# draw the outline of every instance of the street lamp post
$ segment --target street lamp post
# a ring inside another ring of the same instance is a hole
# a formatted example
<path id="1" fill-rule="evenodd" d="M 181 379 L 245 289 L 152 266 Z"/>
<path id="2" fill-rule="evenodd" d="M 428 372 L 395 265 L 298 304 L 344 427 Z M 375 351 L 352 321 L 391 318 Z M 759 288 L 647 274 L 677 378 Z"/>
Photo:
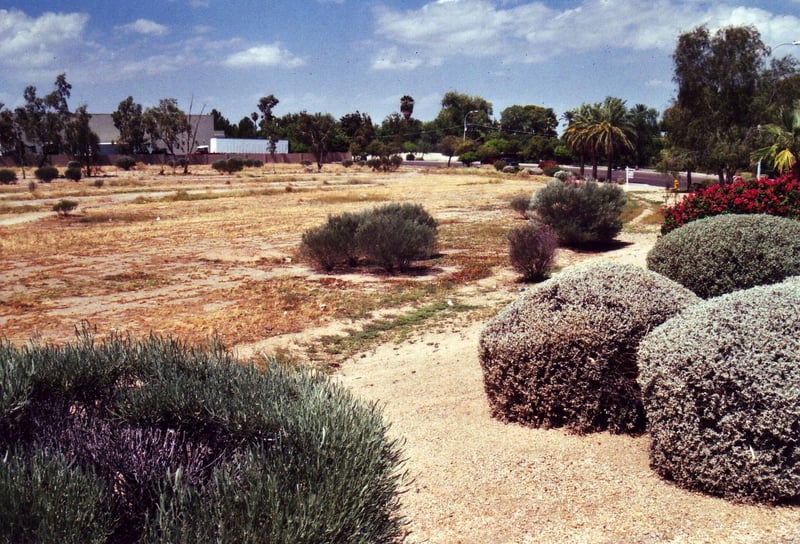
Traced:
<path id="1" fill-rule="evenodd" d="M 477 111 L 479 110 L 471 110 L 466 113 L 464 117 L 463 130 L 463 137 L 462 141 L 466 141 L 467 125 L 467 119 L 470 114 L 479 112 Z"/>

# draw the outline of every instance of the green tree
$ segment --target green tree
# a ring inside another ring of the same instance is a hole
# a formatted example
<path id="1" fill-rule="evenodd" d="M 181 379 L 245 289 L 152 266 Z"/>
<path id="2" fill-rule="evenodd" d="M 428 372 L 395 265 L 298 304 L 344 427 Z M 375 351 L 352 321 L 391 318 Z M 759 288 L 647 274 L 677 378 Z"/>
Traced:
<path id="1" fill-rule="evenodd" d="M 270 141 L 267 147 L 272 158 L 273 164 L 275 163 L 275 155 L 277 144 L 279 139 L 278 129 L 276 125 L 276 120 L 273 111 L 274 107 L 278 105 L 279 101 L 274 95 L 271 94 L 260 98 L 257 106 L 260 113 L 259 120 L 259 126 L 260 132 Z"/>
<path id="2" fill-rule="evenodd" d="M 358 111 L 344 115 L 340 118 L 339 123 L 340 130 L 349 143 L 349 152 L 355 157 L 366 159 L 366 150 L 368 145 L 376 138 L 377 134 L 375 128 L 369 115 Z"/>
<path id="3" fill-rule="evenodd" d="M 299 114 L 297 126 L 297 134 L 298 138 L 310 147 L 315 157 L 318 170 L 322 170 L 322 164 L 326 153 L 332 140 L 336 135 L 337 129 L 337 124 L 334 118 L 329 114 L 316 113 L 312 115 L 304 111 Z"/>
<path id="4" fill-rule="evenodd" d="M 672 145 L 694 151 L 700 166 L 715 170 L 721 182 L 731 181 L 736 170 L 749 163 L 749 154 L 744 142 L 750 128 L 756 125 L 765 114 L 763 100 L 758 100 L 758 91 L 769 50 L 762 42 L 758 31 L 752 26 L 727 27 L 719 30 L 712 36 L 704 25 L 679 36 L 673 59 L 675 66 L 674 80 L 679 87 L 674 106 L 679 110 L 669 116 L 665 126 L 674 133 L 669 135 L 668 142 Z"/>
<path id="5" fill-rule="evenodd" d="M 161 141 L 167 153 L 174 158 L 178 151 L 187 151 L 183 148 L 188 142 L 187 136 L 191 128 L 187 115 L 178 106 L 177 100 L 173 98 L 160 99 L 158 106 L 148 108 L 143 115 L 144 124 L 151 141 L 155 147 Z"/>
<path id="6" fill-rule="evenodd" d="M 120 135 L 116 146 L 119 151 L 124 154 L 132 154 L 145 153 L 147 150 L 146 146 L 147 142 L 143 114 L 143 109 L 142 105 L 135 102 L 132 96 L 128 96 L 126 99 L 120 102 L 116 111 L 111 114 L 112 120 Z"/>
<path id="7" fill-rule="evenodd" d="M 631 140 L 634 129 L 624 100 L 616 97 L 607 97 L 599 107 L 599 120 L 589 132 L 597 149 L 602 151 L 607 161 L 607 170 L 606 181 L 612 181 L 612 174 L 614 159 L 622 150 L 632 150 L 634 146 Z"/>
<path id="8" fill-rule="evenodd" d="M 86 105 L 81 105 L 73 114 L 65 126 L 65 141 L 68 154 L 74 159 L 78 161 L 85 167 L 86 177 L 91 177 L 91 171 L 96 158 L 99 154 L 99 136 L 90 128 L 90 120 L 92 116 L 88 113 Z"/>
<path id="9" fill-rule="evenodd" d="M 467 138 L 481 140 L 485 137 L 485 131 L 478 128 L 492 126 L 492 104 L 479 96 L 472 96 L 454 91 L 449 91 L 444 96 L 441 102 L 441 109 L 436 119 L 436 121 L 444 135 L 461 135 L 462 139 Z"/>
<path id="10" fill-rule="evenodd" d="M 649 166 L 657 160 L 661 147 L 661 136 L 659 124 L 658 113 L 655 108 L 649 108 L 643 104 L 637 104 L 629 110 L 629 116 L 633 131 L 632 143 L 634 144 L 634 148 L 631 153 L 631 164 L 641 167 Z"/>
<path id="11" fill-rule="evenodd" d="M 4 155 L 9 155 L 13 156 L 17 164 L 21 165 L 23 179 L 26 179 L 27 153 L 27 148 L 24 138 L 24 130 L 21 124 L 21 119 L 15 112 L 5 108 L 0 104 L 0 149 Z"/>
<path id="12" fill-rule="evenodd" d="M 533 105 L 513 105 L 501 111 L 500 123 L 500 127 L 503 132 L 509 134 L 536 135 L 550 137 L 557 137 L 556 129 L 558 125 L 557 117 L 552 108 L 545 108 L 541 106 Z"/>
<path id="13" fill-rule="evenodd" d="M 592 178 L 597 180 L 598 156 L 593 136 L 593 128 L 599 120 L 599 108 L 597 104 L 582 104 L 579 108 L 566 112 L 565 117 L 569 123 L 564 134 L 564 141 L 567 146 L 579 159 L 580 175 L 584 177 L 585 169 L 585 164 L 587 156 L 592 159 Z"/>
<path id="14" fill-rule="evenodd" d="M 410 120 L 411 116 L 412 116 L 415 102 L 413 98 L 408 95 L 403 95 L 400 100 L 400 111 L 406 121 Z"/>
<path id="15" fill-rule="evenodd" d="M 210 114 L 213 118 L 214 130 L 223 132 L 226 138 L 235 138 L 239 137 L 238 130 L 238 125 L 233 124 L 220 112 L 214 108 L 211 110 Z"/>
<path id="16" fill-rule="evenodd" d="M 37 96 L 37 90 L 35 86 L 28 86 L 24 91 L 23 97 L 26 104 L 16 109 L 15 113 L 27 139 L 37 147 L 37 151 L 41 153 L 40 166 L 47 161 L 48 155 L 58 153 L 62 147 L 65 124 L 70 115 L 67 101 L 71 92 L 71 85 L 67 82 L 65 74 L 61 73 L 56 79 L 53 91 L 43 97 Z"/>

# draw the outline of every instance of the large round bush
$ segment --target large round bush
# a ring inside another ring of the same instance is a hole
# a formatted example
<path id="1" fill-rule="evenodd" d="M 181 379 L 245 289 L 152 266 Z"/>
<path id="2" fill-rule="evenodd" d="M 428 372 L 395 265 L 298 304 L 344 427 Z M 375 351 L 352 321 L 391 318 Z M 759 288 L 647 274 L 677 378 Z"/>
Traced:
<path id="1" fill-rule="evenodd" d="M 789 276 L 800 274 L 800 221 L 763 214 L 747 215 L 719 215 L 693 221 L 669 233 L 658 240 L 647 256 L 648 268 L 677 281 L 703 298 L 707 298 L 754 286 L 779 282 Z"/>
<path id="2" fill-rule="evenodd" d="M 20 348 L 0 340 L 0 515 L 14 515 L 0 523 L 0 542 L 101 542 L 105 543 L 212 542 L 393 542 L 403 533 L 403 522 L 398 513 L 401 455 L 397 442 L 388 438 L 382 416 L 375 406 L 361 404 L 346 390 L 319 376 L 269 363 L 264 371 L 240 363 L 218 344 L 192 348 L 173 340 L 154 337 L 141 341 L 117 336 L 101 343 L 85 333 L 80 342 L 62 347 L 30 344 Z M 49 486 L 40 482 L 32 487 L 31 469 L 60 476 Z M 52 523 L 70 522 L 69 538 L 52 539 Z M 104 524 L 88 539 L 87 515 Z"/>
<path id="3" fill-rule="evenodd" d="M 486 392 L 493 416 L 501 420 L 539 427 L 565 427 L 578 432 L 608 431 L 617 432 L 638 432 L 644 429 L 644 414 L 637 382 L 636 349 L 644 334 L 682 309 L 701 300 L 688 290 L 660 275 L 632 265 L 606 263 L 570 269 L 531 289 L 492 319 L 481 334 L 479 352 Z"/>
<path id="4" fill-rule="evenodd" d="M 721 296 L 688 308 L 647 335 L 641 343 L 638 357 L 639 375 L 651 438 L 649 463 L 658 474 L 684 487 L 738 500 L 774 502 L 800 500 L 800 278 L 795 277 L 778 284 L 757 287 Z"/>
<path id="5" fill-rule="evenodd" d="M 616 184 L 600 184 L 592 182 L 571 183 L 555 179 L 534 193 L 531 203 L 531 208 L 541 221 L 553 228 L 558 234 L 561 243 L 568 245 L 578 245 L 611 241 L 622 229 L 621 215 L 626 202 L 625 191 Z"/>

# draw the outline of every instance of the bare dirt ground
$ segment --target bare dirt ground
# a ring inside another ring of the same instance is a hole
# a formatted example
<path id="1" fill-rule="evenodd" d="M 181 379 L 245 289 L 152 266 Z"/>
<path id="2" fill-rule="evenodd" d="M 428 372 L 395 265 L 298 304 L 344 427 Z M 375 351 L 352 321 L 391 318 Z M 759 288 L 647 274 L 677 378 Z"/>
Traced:
<path id="1" fill-rule="evenodd" d="M 405 442 L 409 486 L 402 498 L 402 511 L 409 521 L 409 543 L 800 543 L 800 507 L 740 505 L 683 490 L 657 478 L 648 468 L 647 438 L 597 434 L 583 436 L 503 424 L 490 418 L 477 357 L 477 341 L 486 321 L 526 287 L 506 265 L 504 233 L 521 220 L 508 206 L 513 195 L 528 194 L 544 179 L 502 176 L 489 171 L 453 173 L 406 171 L 385 175 L 330 168 L 323 174 L 271 168 L 226 178 L 201 169 L 189 177 L 110 171 L 101 189 L 88 183 L 56 183 L 32 193 L 18 187 L 0 190 L 0 336 L 21 344 L 34 336 L 52 342 L 69 341 L 78 322 L 87 319 L 102 337 L 112 331 L 172 334 L 194 343 L 215 333 L 245 359 L 277 352 L 333 370 L 333 377 L 363 399 L 380 403 L 394 435 Z M 300 234 L 332 214 L 392 201 L 421 202 L 440 223 L 441 256 L 409 276 L 389 276 L 374 270 L 317 274 L 297 257 Z M 641 265 L 657 236 L 658 217 L 652 217 L 663 197 L 657 189 L 630 186 L 628 195 L 636 202 L 617 246 L 602 252 L 559 251 L 558 268 L 592 260 L 613 260 Z M 325 338 L 351 338 L 363 327 L 422 308 L 438 308 L 433 317 L 340 350 L 332 349 Z M 63 197 L 81 201 L 74 218 L 57 218 L 46 209 Z"/>

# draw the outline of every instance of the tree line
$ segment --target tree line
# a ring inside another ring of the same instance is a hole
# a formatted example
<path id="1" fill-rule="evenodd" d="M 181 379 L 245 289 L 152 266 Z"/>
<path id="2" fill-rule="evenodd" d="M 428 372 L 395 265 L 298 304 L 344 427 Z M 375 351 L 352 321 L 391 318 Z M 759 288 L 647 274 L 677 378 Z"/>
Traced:
<path id="1" fill-rule="evenodd" d="M 314 154 L 319 168 L 328 151 L 350 152 L 356 160 L 376 157 L 391 165 L 389 158 L 437 152 L 469 162 L 513 161 L 579 163 L 582 175 L 589 164 L 593 179 L 602 179 L 599 165 L 605 165 L 605 179 L 611 179 L 611 169 L 620 166 L 655 166 L 666 172 L 688 171 L 701 171 L 717 173 L 721 182 L 730 182 L 737 172 L 761 164 L 765 172 L 800 174 L 800 69 L 794 57 L 775 58 L 753 26 L 725 27 L 712 35 L 704 25 L 680 35 L 673 57 L 677 94 L 663 113 L 639 103 L 629 107 L 623 99 L 609 96 L 602 102 L 583 104 L 562 114 L 565 128 L 558 136 L 559 119 L 552 108 L 531 104 L 508 106 L 495 119 L 492 103 L 482 97 L 451 91 L 444 94 L 439 113 L 433 120 L 421 121 L 413 116 L 415 100 L 409 94 L 400 98 L 399 109 L 377 123 L 366 113 L 357 111 L 335 118 L 329 113 L 292 112 L 278 117 L 273 113 L 280 100 L 272 94 L 261 97 L 253 113 L 234 124 L 215 108 L 211 110 L 215 128 L 229 137 L 268 139 L 268 150 L 274 155 L 278 139 L 288 140 L 293 151 Z M 0 147 L 22 165 L 47 162 L 49 154 L 65 152 L 88 167 L 98 152 L 98 138 L 89 128 L 90 115 L 84 105 L 71 112 L 68 105 L 71 87 L 63 73 L 57 77 L 52 93 L 40 97 L 33 85 L 24 89 L 25 105 L 9 111 L 0 104 Z M 173 156 L 194 151 L 191 116 L 180 109 L 174 97 L 160 100 L 158 105 L 146 109 L 128 96 L 111 115 L 120 135 L 116 145 L 119 153 L 145 153 L 160 149 Z"/>

